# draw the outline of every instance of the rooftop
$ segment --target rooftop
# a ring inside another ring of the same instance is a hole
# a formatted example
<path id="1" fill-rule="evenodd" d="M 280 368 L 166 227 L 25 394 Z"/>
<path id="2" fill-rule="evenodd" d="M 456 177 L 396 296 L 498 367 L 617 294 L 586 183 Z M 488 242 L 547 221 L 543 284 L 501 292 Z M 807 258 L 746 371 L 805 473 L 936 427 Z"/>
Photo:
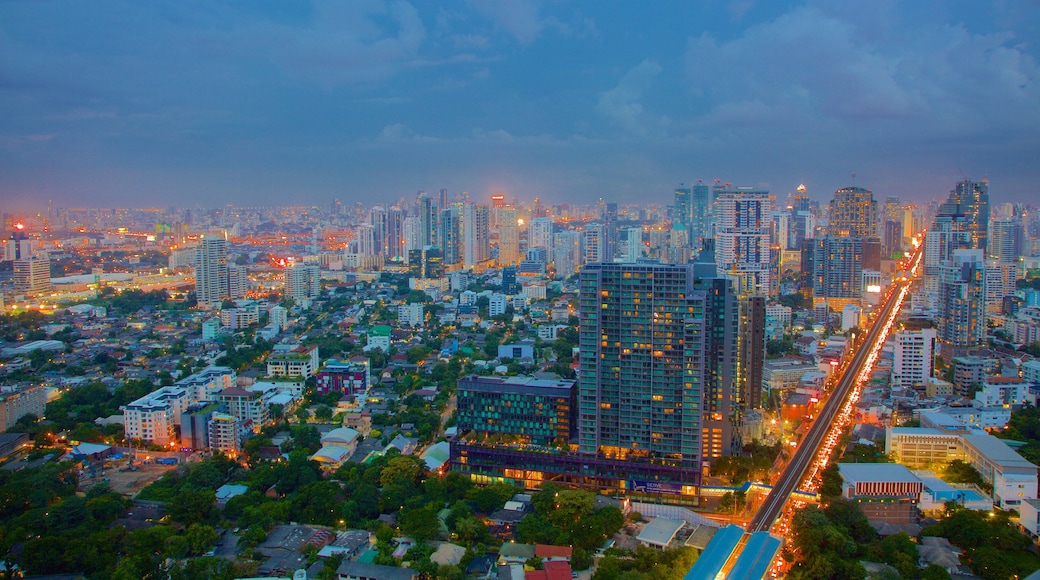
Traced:
<path id="1" fill-rule="evenodd" d="M 900 464 L 880 463 L 839 463 L 838 468 L 843 480 L 855 482 L 902 482 L 911 483 L 921 481 L 908 468 Z"/>
<path id="2" fill-rule="evenodd" d="M 653 518 L 642 530 L 637 537 L 638 541 L 658 546 L 664 547 L 668 545 L 679 531 L 686 523 L 684 520 L 671 519 L 667 518 Z"/>
<path id="3" fill-rule="evenodd" d="M 1000 439 L 988 434 L 979 434 L 975 435 L 966 435 L 961 438 L 965 443 L 979 452 L 988 460 L 998 465 L 1002 468 L 1030 468 L 1037 469 L 1037 466 L 1023 458 Z"/>

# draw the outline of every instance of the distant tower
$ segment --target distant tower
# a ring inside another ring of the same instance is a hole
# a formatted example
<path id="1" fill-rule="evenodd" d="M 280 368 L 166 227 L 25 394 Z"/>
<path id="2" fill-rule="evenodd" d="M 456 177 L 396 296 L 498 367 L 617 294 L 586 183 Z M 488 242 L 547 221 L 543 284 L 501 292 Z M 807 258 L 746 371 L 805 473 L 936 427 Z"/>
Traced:
<path id="1" fill-rule="evenodd" d="M 519 229 L 517 211 L 515 207 L 511 206 L 504 206 L 498 209 L 499 223 L 498 229 L 499 233 L 499 244 L 498 265 L 513 265 L 519 263 Z"/>
<path id="2" fill-rule="evenodd" d="M 716 264 L 720 274 L 732 274 L 738 278 L 741 291 L 753 294 L 770 295 L 773 291 L 770 240 L 770 202 L 768 192 L 755 190 L 749 187 L 720 190 L 717 197 L 718 219 L 716 237 Z"/>
<path id="3" fill-rule="evenodd" d="M 196 250 L 196 263 L 195 272 L 196 296 L 198 304 L 204 308 L 214 308 L 219 307 L 222 301 L 230 297 L 228 258 L 228 242 L 223 239 L 211 237 L 202 239 Z"/>

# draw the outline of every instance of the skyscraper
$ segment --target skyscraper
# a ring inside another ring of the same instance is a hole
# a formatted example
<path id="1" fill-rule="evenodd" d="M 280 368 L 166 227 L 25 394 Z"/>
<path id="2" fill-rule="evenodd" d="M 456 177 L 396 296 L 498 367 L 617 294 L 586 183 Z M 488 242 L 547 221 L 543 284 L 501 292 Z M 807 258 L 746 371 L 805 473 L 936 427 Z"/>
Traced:
<path id="1" fill-rule="evenodd" d="M 405 246 L 406 242 L 404 232 L 404 213 L 400 207 L 394 206 L 387 211 L 385 218 L 386 228 L 386 248 L 385 255 L 388 259 L 396 261 L 401 261 L 405 260 L 406 253 Z"/>
<path id="2" fill-rule="evenodd" d="M 755 190 L 749 187 L 721 190 L 717 197 L 718 217 L 715 251 L 716 264 L 720 274 L 728 274 L 736 277 L 741 291 L 753 294 L 770 295 L 773 291 L 770 239 L 770 202 L 768 192 Z"/>
<path id="3" fill-rule="evenodd" d="M 879 219 L 878 205 L 870 190 L 857 187 L 848 187 L 837 190 L 830 204 L 827 234 L 834 236 L 840 236 L 866 238 L 879 237 L 878 219 Z"/>
<path id="4" fill-rule="evenodd" d="M 604 224 L 599 223 L 588 223 L 583 233 L 584 257 L 584 264 L 607 261 L 606 252 L 606 236 Z"/>
<path id="5" fill-rule="evenodd" d="M 702 240 L 712 238 L 711 225 L 711 219 L 712 201 L 709 186 L 699 180 L 691 189 L 690 203 L 691 213 L 690 222 L 687 228 L 688 238 L 692 247 L 699 249 L 703 247 Z"/>
<path id="6" fill-rule="evenodd" d="M 463 234 L 463 260 L 465 268 L 470 269 L 483 262 L 488 260 L 490 256 L 490 211 L 487 205 L 474 203 L 467 201 L 464 205 Z"/>
<path id="7" fill-rule="evenodd" d="M 538 217 L 531 220 L 528 231 L 528 248 L 545 248 L 551 254 L 553 246 L 553 222 L 548 218 Z"/>
<path id="8" fill-rule="evenodd" d="M 578 232 L 567 230 L 554 234 L 553 260 L 557 279 L 568 278 L 576 273 L 581 263 L 581 237 Z"/>
<path id="9" fill-rule="evenodd" d="M 441 250 L 444 264 L 449 265 L 459 264 L 462 260 L 462 245 L 463 239 L 462 222 L 459 208 L 454 204 L 441 210 L 439 224 L 438 240 Z"/>
<path id="10" fill-rule="evenodd" d="M 934 359 L 934 348 L 937 332 L 933 329 L 923 329 L 914 331 L 910 330 L 899 332 L 894 335 L 894 359 L 892 375 L 892 383 L 893 387 L 907 388 L 924 386 L 929 378 L 933 377 Z"/>
<path id="11" fill-rule="evenodd" d="M 520 262 L 519 245 L 519 232 L 518 217 L 516 208 L 512 206 L 503 206 L 498 209 L 498 213 L 499 221 L 498 225 L 499 239 L 499 244 L 498 265 L 512 265 Z"/>
<path id="12" fill-rule="evenodd" d="M 1003 263 L 1013 263 L 1024 253 L 1024 229 L 1020 220 L 1016 218 L 994 220 L 990 223 L 991 233 L 988 240 L 988 255 L 999 260 Z"/>
<path id="13" fill-rule="evenodd" d="M 680 224 L 684 229 L 688 230 L 692 219 L 692 195 L 691 188 L 684 188 L 680 187 L 675 190 L 674 197 L 673 224 Z"/>
<path id="14" fill-rule="evenodd" d="M 580 292 L 579 451 L 612 459 L 671 466 L 678 470 L 677 475 L 692 483 L 699 481 L 701 453 L 701 408 L 704 375 L 705 292 L 694 290 L 692 267 L 648 263 L 626 264 L 600 262 L 586 265 L 581 271 Z"/>
<path id="15" fill-rule="evenodd" d="M 974 347 L 985 342 L 985 307 L 986 299 L 985 271 L 983 253 L 981 249 L 971 250 L 960 249 L 954 251 L 951 259 L 940 266 L 938 294 L 939 301 L 938 338 L 945 344 L 957 347 Z"/>
<path id="16" fill-rule="evenodd" d="M 834 310 L 838 311 L 849 302 L 858 302 L 861 297 L 861 279 L 863 267 L 864 239 L 857 237 L 824 236 L 813 240 L 813 267 L 812 276 L 814 301 L 818 304 L 825 302 Z"/>
<path id="17" fill-rule="evenodd" d="M 946 202 L 940 207 L 937 217 L 951 217 L 955 223 L 962 224 L 963 229 L 968 232 L 970 242 L 969 249 L 981 249 L 984 253 L 987 249 L 989 218 L 988 179 L 977 183 L 966 179 L 957 183 Z"/>
<path id="18" fill-rule="evenodd" d="M 196 265 L 195 270 L 196 298 L 199 305 L 204 308 L 214 308 L 219 306 L 224 299 L 230 298 L 229 287 L 228 252 L 228 242 L 223 239 L 210 237 L 202 239 L 196 250 Z"/>

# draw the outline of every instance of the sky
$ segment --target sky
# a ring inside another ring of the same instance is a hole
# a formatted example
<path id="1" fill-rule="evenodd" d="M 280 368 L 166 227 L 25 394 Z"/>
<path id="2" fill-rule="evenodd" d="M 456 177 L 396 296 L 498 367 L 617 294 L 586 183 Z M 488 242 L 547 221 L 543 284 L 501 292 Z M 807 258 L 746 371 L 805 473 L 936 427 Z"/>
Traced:
<path id="1" fill-rule="evenodd" d="M 782 198 L 803 182 L 814 199 L 829 200 L 836 188 L 854 185 L 907 200 L 942 199 L 959 179 L 989 177 L 991 201 L 1040 201 L 1040 4 L 1036 0 L 815 2 L 697 1 L 622 2 L 550 0 L 340 1 L 83 1 L 9 0 L 0 3 L 0 211 L 54 203 L 56 207 L 326 205 L 335 197 L 346 203 L 382 203 L 444 188 L 486 200 L 492 193 L 549 203 L 670 202 L 675 187 L 701 179 L 764 188 Z"/>

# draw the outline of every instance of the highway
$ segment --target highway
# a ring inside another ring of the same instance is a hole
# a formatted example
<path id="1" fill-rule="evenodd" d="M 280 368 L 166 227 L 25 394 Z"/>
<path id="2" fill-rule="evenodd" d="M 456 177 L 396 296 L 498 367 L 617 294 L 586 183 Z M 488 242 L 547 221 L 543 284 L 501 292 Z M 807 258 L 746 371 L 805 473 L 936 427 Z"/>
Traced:
<path id="1" fill-rule="evenodd" d="M 841 377 L 806 435 L 799 445 L 779 479 L 747 527 L 746 534 L 762 531 L 769 532 L 787 504 L 792 493 L 803 480 L 806 471 L 819 454 L 821 446 L 839 414 L 867 366 L 870 359 L 877 354 L 896 318 L 913 276 L 894 281 L 888 297 L 865 338 L 856 349 L 853 358 L 844 367 Z M 923 252 L 920 248 L 911 259 L 911 272 L 916 274 Z"/>

